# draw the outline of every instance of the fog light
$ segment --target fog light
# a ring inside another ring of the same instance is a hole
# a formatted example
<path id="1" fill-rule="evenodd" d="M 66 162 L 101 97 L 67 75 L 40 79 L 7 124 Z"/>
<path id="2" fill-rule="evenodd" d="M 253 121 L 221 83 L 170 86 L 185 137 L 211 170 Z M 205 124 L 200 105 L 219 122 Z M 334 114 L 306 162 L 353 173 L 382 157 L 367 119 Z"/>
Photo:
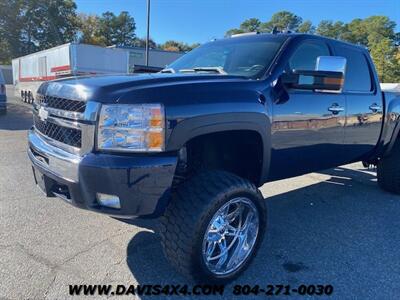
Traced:
<path id="1" fill-rule="evenodd" d="M 97 193 L 97 200 L 99 204 L 103 206 L 112 208 L 119 209 L 121 208 L 120 204 L 120 200 L 118 196 L 114 195 L 103 194 L 101 193 Z"/>

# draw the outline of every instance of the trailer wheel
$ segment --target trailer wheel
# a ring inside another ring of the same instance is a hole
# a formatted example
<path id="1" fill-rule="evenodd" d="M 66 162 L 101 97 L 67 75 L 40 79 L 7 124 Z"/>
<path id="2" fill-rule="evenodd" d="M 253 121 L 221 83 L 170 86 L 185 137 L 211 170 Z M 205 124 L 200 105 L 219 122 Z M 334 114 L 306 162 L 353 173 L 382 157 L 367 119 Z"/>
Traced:
<path id="1" fill-rule="evenodd" d="M 33 96 L 30 90 L 28 93 L 28 103 L 32 104 L 33 102 Z"/>

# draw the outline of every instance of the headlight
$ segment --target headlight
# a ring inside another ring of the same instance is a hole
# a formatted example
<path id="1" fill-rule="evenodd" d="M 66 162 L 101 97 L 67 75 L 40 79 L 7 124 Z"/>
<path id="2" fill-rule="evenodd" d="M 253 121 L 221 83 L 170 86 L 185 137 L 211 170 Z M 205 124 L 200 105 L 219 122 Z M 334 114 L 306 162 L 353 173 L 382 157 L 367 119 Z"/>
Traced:
<path id="1" fill-rule="evenodd" d="M 98 149 L 107 150 L 142 152 L 149 151 L 156 152 L 164 150 L 165 121 L 163 105 L 157 104 L 129 105 L 127 104 L 116 104 L 112 105 L 102 105 L 98 129 L 98 134 L 97 145 Z"/>

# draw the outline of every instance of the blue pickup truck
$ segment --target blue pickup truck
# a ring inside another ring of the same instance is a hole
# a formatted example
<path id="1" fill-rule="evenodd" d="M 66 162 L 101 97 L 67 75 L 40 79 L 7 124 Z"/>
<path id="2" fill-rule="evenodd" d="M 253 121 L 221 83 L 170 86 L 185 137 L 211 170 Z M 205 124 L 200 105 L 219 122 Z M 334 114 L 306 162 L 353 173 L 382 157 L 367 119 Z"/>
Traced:
<path id="1" fill-rule="evenodd" d="M 400 194 L 400 145 L 399 132 L 400 94 L 381 92 L 377 74 L 368 51 L 363 47 L 317 36 L 287 33 L 283 34 L 254 34 L 212 41 L 185 55 L 158 74 L 74 77 L 41 84 L 34 105 L 34 125 L 29 132 L 29 157 L 32 163 L 35 182 L 49 197 L 56 196 L 75 206 L 121 218 L 159 218 L 161 240 L 166 257 L 177 270 L 195 280 L 214 282 L 227 282 L 237 277 L 249 264 L 256 253 L 266 231 L 267 215 L 265 201 L 258 188 L 265 183 L 358 161 L 377 165 L 378 186 L 393 193 Z"/>

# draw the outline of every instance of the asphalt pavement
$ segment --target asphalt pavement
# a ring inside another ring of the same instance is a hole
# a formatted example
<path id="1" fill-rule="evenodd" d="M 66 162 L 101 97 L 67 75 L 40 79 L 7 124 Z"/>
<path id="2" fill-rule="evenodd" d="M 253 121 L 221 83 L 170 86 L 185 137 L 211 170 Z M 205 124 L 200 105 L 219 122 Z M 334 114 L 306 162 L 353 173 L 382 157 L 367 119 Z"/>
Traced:
<path id="1" fill-rule="evenodd" d="M 32 125 L 30 107 L 13 97 L 9 96 L 8 114 L 0 118 L 0 299 L 69 299 L 68 285 L 73 284 L 143 284 L 193 284 L 182 277 L 169 266 L 163 255 L 158 236 L 154 231 L 156 222 L 151 220 L 134 220 L 127 223 L 105 216 L 75 208 L 56 198 L 45 198 L 35 185 L 26 151 L 27 147 L 27 129 Z M 266 184 L 261 189 L 267 201 L 269 219 L 266 238 L 257 256 L 248 271 L 236 281 L 225 288 L 224 296 L 215 299 L 233 299 L 231 291 L 236 284 L 262 285 L 277 284 L 296 286 L 303 284 L 330 284 L 335 289 L 330 299 L 397 299 L 400 293 L 400 198 L 378 189 L 374 171 L 367 170 L 357 163 L 291 179 Z M 243 299 L 261 299 L 266 296 L 248 296 Z M 288 299 L 300 299 L 297 294 Z M 85 297 L 81 299 L 93 299 L 99 296 Z"/>

